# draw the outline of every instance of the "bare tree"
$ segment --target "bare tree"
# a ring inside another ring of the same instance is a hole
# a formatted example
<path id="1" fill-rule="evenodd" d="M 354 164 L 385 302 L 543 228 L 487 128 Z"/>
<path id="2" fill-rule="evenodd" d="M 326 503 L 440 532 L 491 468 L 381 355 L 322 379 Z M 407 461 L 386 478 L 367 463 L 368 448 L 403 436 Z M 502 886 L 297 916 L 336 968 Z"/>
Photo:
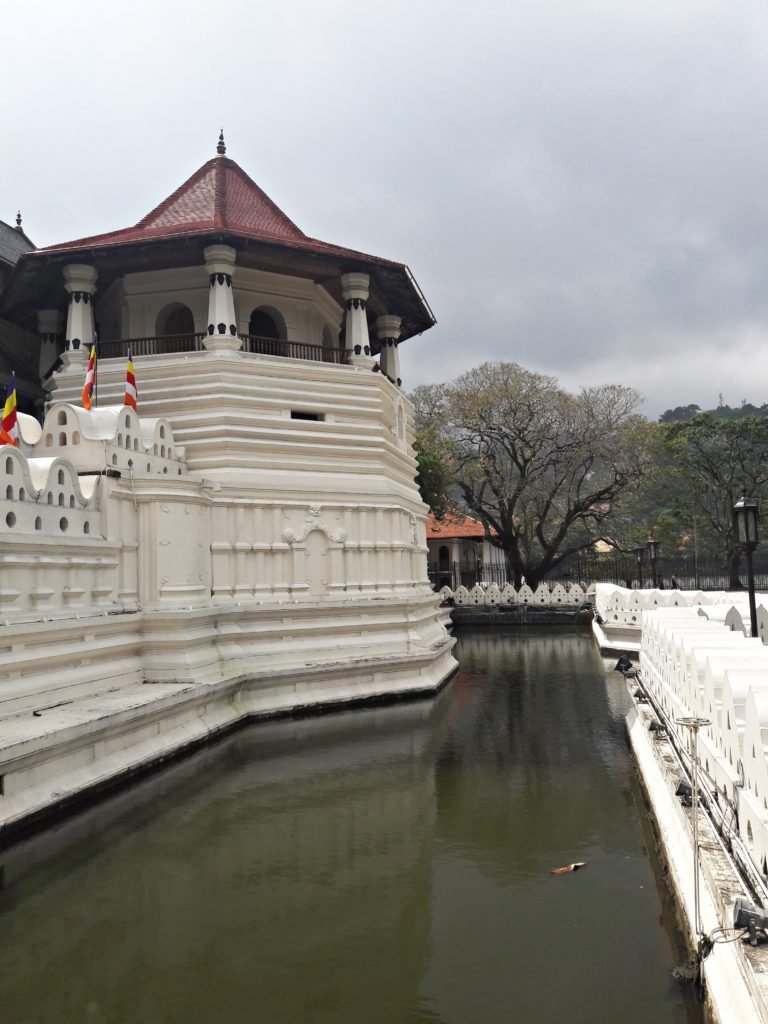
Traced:
<path id="1" fill-rule="evenodd" d="M 489 541 L 505 551 L 518 585 L 523 575 L 534 586 L 566 558 L 591 547 L 600 539 L 609 539 L 610 522 L 641 479 L 649 463 L 647 439 L 650 423 L 634 413 L 641 398 L 635 390 L 615 385 L 592 386 L 572 395 L 559 387 L 556 379 L 529 371 L 513 363 L 485 363 L 448 385 L 418 389 L 415 399 L 417 425 L 428 423 L 438 440 L 460 503 L 483 523 Z"/>

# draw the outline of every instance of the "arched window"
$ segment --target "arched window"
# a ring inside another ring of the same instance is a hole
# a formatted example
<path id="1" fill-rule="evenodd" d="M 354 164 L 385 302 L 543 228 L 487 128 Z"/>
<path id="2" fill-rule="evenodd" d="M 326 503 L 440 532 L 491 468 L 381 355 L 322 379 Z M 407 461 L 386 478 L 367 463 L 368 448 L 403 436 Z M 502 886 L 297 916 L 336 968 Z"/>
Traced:
<path id="1" fill-rule="evenodd" d="M 57 476 L 57 481 L 59 485 L 63 485 L 65 481 L 65 474 L 63 469 L 59 469 Z"/>
<path id="2" fill-rule="evenodd" d="M 58 415 L 58 425 L 65 426 L 67 425 L 67 416 L 66 411 L 61 410 Z"/>
<path id="3" fill-rule="evenodd" d="M 13 487 L 9 485 L 6 490 L 6 500 L 13 500 Z"/>
<path id="4" fill-rule="evenodd" d="M 286 336 L 285 324 L 281 315 L 275 310 L 263 308 L 255 308 L 250 315 L 248 332 L 250 336 L 279 340 L 284 340 Z"/>
<path id="5" fill-rule="evenodd" d="M 42 530 L 42 520 L 39 516 L 35 518 L 35 530 L 38 531 Z"/>
<path id="6" fill-rule="evenodd" d="M 67 438 L 66 433 L 62 432 L 59 434 L 59 438 L 58 442 L 59 446 L 67 446 Z"/>
<path id="7" fill-rule="evenodd" d="M 6 473 L 9 475 L 13 475 L 13 458 L 6 458 Z"/>
<path id="8" fill-rule="evenodd" d="M 80 435 L 78 431 L 74 431 L 72 437 L 72 441 L 73 445 L 79 445 L 80 443 Z"/>
<path id="9" fill-rule="evenodd" d="M 162 309 L 158 315 L 156 323 L 156 331 L 158 336 L 171 335 L 186 335 L 193 334 L 195 329 L 193 313 L 188 307 L 180 303 L 172 303 Z"/>
<path id="10" fill-rule="evenodd" d="M 90 534 L 90 525 L 88 521 L 85 521 L 84 526 L 84 534 Z"/>
<path id="11" fill-rule="evenodd" d="M 75 508 L 75 499 L 74 495 L 71 495 L 69 499 L 69 507 L 71 508 Z"/>
<path id="12" fill-rule="evenodd" d="M 328 325 L 324 325 L 322 329 L 321 341 L 324 361 L 335 362 L 335 357 L 334 353 L 340 346 L 340 340 L 338 332 L 334 332 Z"/>

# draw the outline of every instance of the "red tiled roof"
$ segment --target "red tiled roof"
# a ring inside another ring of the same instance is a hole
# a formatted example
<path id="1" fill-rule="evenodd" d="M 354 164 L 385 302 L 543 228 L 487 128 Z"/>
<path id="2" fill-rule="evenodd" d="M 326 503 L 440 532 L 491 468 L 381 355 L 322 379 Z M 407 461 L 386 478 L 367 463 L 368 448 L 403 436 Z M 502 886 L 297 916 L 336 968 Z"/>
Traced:
<path id="1" fill-rule="evenodd" d="M 304 234 L 232 159 L 218 155 L 207 162 L 167 198 L 133 227 L 86 237 L 47 247 L 39 252 L 51 252 L 88 247 L 98 247 L 220 230 L 262 241 L 269 241 L 312 252 L 367 260 L 385 265 L 400 266 L 394 262 L 320 241 Z"/>
<path id="2" fill-rule="evenodd" d="M 447 514 L 443 520 L 437 520 L 431 512 L 427 520 L 427 529 L 426 534 L 428 540 L 465 538 L 470 539 L 482 539 L 485 535 L 483 524 L 474 518 L 457 514 Z"/>

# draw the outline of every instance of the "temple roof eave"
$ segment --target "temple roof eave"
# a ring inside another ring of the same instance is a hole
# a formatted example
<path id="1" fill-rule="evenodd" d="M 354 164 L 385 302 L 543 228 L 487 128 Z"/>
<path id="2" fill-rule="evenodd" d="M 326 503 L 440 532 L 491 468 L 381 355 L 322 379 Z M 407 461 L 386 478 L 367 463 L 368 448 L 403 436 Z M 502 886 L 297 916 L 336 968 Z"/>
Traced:
<path id="1" fill-rule="evenodd" d="M 41 294 L 61 292 L 61 308 L 65 301 L 61 272 L 66 264 L 81 263 L 95 266 L 99 274 L 99 291 L 103 292 L 117 279 L 128 273 L 203 265 L 202 249 L 219 242 L 236 248 L 238 266 L 311 279 L 324 287 L 341 304 L 340 275 L 354 269 L 368 273 L 372 282 L 370 304 L 374 313 L 395 312 L 403 318 L 402 340 L 423 332 L 435 324 L 435 318 L 406 265 L 307 237 L 300 239 L 253 237 L 227 229 L 206 225 L 195 231 L 164 232 L 126 240 L 125 232 L 115 232 L 119 237 L 101 236 L 36 250 L 23 255 L 10 275 L 3 297 L 3 314 L 31 326 L 37 311 L 43 305 L 57 305 L 48 298 L 41 303 Z"/>

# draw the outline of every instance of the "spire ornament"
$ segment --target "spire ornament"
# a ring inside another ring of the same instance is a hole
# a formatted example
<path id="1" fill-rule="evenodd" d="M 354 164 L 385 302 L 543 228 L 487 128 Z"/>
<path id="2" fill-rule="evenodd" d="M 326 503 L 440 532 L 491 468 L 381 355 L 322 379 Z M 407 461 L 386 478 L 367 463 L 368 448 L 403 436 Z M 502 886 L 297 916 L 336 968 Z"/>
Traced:
<path id="1" fill-rule="evenodd" d="M 216 150 L 218 155 L 226 155 L 226 146 L 224 140 L 223 127 L 220 131 L 220 133 Z"/>
<path id="2" fill-rule="evenodd" d="M 19 210 L 16 217 L 16 230 L 23 233 L 22 222 L 22 216 Z"/>

